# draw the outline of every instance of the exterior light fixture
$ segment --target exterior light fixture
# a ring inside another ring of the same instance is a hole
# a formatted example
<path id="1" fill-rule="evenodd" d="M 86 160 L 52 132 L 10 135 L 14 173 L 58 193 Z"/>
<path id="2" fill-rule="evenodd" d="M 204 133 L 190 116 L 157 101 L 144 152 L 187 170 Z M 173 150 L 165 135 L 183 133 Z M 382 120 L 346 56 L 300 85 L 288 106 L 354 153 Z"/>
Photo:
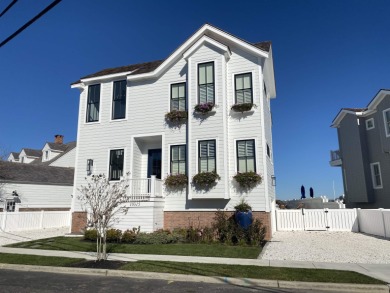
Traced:
<path id="1" fill-rule="evenodd" d="M 87 167 L 86 172 L 87 170 L 87 175 L 91 175 L 93 171 L 93 159 L 87 159 Z"/>
<path id="2" fill-rule="evenodd" d="M 273 174 L 272 176 L 271 174 L 272 186 L 276 186 L 276 178 Z"/>

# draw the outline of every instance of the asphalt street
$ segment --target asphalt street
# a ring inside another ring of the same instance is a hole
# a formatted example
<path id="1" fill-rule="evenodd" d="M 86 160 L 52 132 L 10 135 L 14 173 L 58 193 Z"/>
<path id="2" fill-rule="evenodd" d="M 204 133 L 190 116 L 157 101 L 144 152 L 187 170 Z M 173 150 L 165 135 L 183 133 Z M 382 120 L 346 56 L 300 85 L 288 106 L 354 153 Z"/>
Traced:
<path id="1" fill-rule="evenodd" d="M 269 293 L 276 292 L 308 292 L 301 290 L 296 290 L 250 287 L 242 287 L 226 284 L 214 284 L 194 282 L 176 282 L 160 280 L 113 277 L 49 273 L 39 272 L 32 272 L 8 270 L 0 270 L 0 292 L 20 293 L 35 292 L 54 292 L 58 293 L 63 292 L 112 292 L 146 292 L 150 293 L 159 292 L 178 292 L 182 293 L 189 292 L 200 292 L 205 293 L 228 292 L 265 292 Z M 321 291 L 310 291 L 313 292 L 323 292 Z"/>

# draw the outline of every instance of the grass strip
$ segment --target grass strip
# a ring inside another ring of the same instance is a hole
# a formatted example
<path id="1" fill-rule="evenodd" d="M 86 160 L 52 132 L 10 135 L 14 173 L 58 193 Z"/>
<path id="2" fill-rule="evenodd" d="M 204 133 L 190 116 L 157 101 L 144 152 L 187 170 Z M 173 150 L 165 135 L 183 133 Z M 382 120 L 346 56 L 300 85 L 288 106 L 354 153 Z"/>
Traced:
<path id="1" fill-rule="evenodd" d="M 214 264 L 192 263 L 169 262 L 157 261 L 139 261 L 135 262 L 130 262 L 121 267 L 120 270 L 140 271 L 181 274 L 205 276 L 219 276 L 224 277 L 247 278 L 288 281 L 316 282 L 337 283 L 370 284 L 386 284 L 384 282 L 356 272 L 336 270 L 314 269 L 274 267 L 268 267 L 240 265 L 228 265 Z"/>
<path id="2" fill-rule="evenodd" d="M 220 244 L 169 244 L 151 245 L 119 244 L 111 243 L 107 247 L 108 252 L 113 253 L 149 254 L 162 255 L 198 256 L 211 257 L 241 258 L 256 259 L 261 251 L 261 247 L 249 246 L 232 246 Z M 86 241 L 81 238 L 69 237 L 53 237 L 55 238 L 42 239 L 38 240 L 7 245 L 7 247 L 38 249 L 50 250 L 79 251 L 92 252 L 96 251 L 96 246 L 95 242 Z"/>
<path id="3" fill-rule="evenodd" d="M 78 258 L 54 257 L 50 256 L 30 255 L 22 255 L 16 254 L 0 253 L 0 263 L 13 264 L 33 265 L 42 266 L 67 266 L 84 261 L 84 259 Z"/>

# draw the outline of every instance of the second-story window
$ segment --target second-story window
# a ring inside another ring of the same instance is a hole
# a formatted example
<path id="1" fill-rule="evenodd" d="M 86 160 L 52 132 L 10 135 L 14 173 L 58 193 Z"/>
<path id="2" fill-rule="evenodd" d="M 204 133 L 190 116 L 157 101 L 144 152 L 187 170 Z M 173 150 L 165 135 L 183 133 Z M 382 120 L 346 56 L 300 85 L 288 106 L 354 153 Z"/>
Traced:
<path id="1" fill-rule="evenodd" d="M 100 84 L 96 84 L 98 85 L 92 85 L 88 87 L 88 93 L 87 110 L 87 114 L 86 121 L 89 122 L 94 122 L 99 121 L 99 117 L 100 99 Z"/>
<path id="2" fill-rule="evenodd" d="M 384 121 L 385 125 L 386 137 L 389 137 L 390 135 L 390 109 L 387 109 L 383 111 Z"/>
<path id="3" fill-rule="evenodd" d="M 186 145 L 178 145 L 176 146 L 171 146 L 171 174 L 186 174 Z"/>
<path id="4" fill-rule="evenodd" d="M 112 180 L 120 180 L 120 177 L 123 176 L 124 150 L 122 149 L 118 149 L 116 150 L 111 150 L 110 153 L 110 162 L 109 179 Z"/>
<path id="5" fill-rule="evenodd" d="M 256 172 L 255 159 L 255 142 L 252 138 L 252 140 L 243 140 L 237 141 L 237 171 L 241 173 L 245 172 L 249 172 L 251 171 Z"/>
<path id="6" fill-rule="evenodd" d="M 215 96 L 214 73 L 214 62 L 210 62 L 206 63 L 198 64 L 198 86 L 199 104 L 211 102 L 211 103 L 215 103 Z"/>
<path id="7" fill-rule="evenodd" d="M 250 73 L 244 73 L 246 74 L 241 74 L 235 75 L 235 103 L 238 104 L 249 103 L 253 103 L 252 92 L 252 74 Z"/>
<path id="8" fill-rule="evenodd" d="M 204 172 L 215 172 L 216 170 L 216 141 L 214 140 L 208 140 L 204 141 L 199 141 L 199 173 Z"/>
<path id="9" fill-rule="evenodd" d="M 380 164 L 381 163 L 378 162 L 370 164 L 371 166 L 371 172 L 372 176 L 373 186 L 374 189 L 378 189 L 383 187 L 382 184 L 381 172 L 380 168 Z"/>
<path id="10" fill-rule="evenodd" d="M 179 83 L 175 84 L 171 84 L 171 111 L 174 110 L 185 111 L 186 109 L 186 83 Z"/>
<path id="11" fill-rule="evenodd" d="M 115 81 L 113 85 L 113 92 L 112 113 L 112 118 L 113 120 L 118 119 L 124 119 L 126 115 L 126 86 L 127 82 L 128 81 L 125 80 L 121 81 Z"/>

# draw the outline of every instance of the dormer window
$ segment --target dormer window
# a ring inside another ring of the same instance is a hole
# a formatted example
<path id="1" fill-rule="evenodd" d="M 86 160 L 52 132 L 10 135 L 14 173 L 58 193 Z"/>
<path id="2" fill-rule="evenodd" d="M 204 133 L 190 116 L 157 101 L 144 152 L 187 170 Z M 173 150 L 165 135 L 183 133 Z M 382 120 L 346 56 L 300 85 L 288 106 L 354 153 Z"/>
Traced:
<path id="1" fill-rule="evenodd" d="M 49 160 L 49 151 L 45 151 L 45 161 Z"/>

